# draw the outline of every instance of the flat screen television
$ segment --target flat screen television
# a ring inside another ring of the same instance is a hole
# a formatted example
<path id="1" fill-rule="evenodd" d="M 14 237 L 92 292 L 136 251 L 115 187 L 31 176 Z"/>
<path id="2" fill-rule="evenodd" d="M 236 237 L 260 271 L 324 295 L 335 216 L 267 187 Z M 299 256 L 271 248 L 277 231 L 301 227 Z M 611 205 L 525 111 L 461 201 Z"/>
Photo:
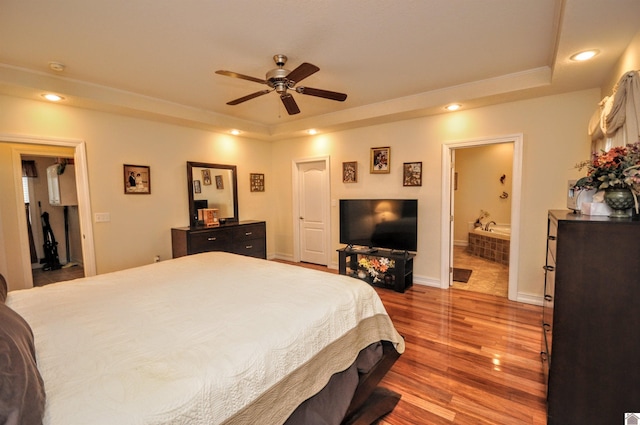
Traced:
<path id="1" fill-rule="evenodd" d="M 345 244 L 351 249 L 355 246 L 366 247 L 370 249 L 379 248 L 406 251 L 417 251 L 417 214 L 418 200 L 387 199 L 340 199 L 340 243 Z"/>

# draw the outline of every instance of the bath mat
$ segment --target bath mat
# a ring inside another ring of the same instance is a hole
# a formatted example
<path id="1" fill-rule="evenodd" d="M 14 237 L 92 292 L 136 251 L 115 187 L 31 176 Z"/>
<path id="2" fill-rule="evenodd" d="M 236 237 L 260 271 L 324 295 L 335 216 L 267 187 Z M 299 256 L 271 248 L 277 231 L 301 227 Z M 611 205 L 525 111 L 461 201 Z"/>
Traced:
<path id="1" fill-rule="evenodd" d="M 453 281 L 464 283 L 468 282 L 472 272 L 472 270 L 466 269 L 454 268 L 453 271 Z"/>

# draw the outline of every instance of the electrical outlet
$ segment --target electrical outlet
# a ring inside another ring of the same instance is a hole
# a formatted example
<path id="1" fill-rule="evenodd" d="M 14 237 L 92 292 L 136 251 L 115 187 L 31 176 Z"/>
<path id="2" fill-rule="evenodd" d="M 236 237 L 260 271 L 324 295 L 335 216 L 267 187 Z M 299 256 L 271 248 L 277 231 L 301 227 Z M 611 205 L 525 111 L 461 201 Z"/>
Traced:
<path id="1" fill-rule="evenodd" d="M 160 261 L 160 256 L 158 255 L 157 254 L 154 258 L 154 263 L 156 263 Z"/>
<path id="2" fill-rule="evenodd" d="M 95 213 L 94 218 L 95 216 L 95 221 L 96 223 L 101 222 L 110 222 L 110 213 L 106 212 L 107 213 Z"/>

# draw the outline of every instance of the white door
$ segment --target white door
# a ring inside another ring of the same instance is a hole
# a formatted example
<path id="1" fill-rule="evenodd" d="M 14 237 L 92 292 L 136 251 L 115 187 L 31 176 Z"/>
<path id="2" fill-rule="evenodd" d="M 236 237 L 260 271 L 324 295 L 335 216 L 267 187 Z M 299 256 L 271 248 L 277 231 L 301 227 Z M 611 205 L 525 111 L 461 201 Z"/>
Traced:
<path id="1" fill-rule="evenodd" d="M 450 183 L 449 194 L 450 210 L 449 229 L 450 241 L 454 240 L 454 191 L 456 187 L 455 158 L 455 149 L 451 149 L 450 176 Z M 449 243 L 449 286 L 453 286 L 453 269 L 454 265 L 453 256 L 453 242 Z"/>
<path id="2" fill-rule="evenodd" d="M 328 220 L 328 201 L 327 197 L 328 189 L 327 177 L 328 173 L 326 160 L 298 163 L 298 225 L 300 261 L 328 266 L 328 248 L 327 235 L 329 231 Z"/>

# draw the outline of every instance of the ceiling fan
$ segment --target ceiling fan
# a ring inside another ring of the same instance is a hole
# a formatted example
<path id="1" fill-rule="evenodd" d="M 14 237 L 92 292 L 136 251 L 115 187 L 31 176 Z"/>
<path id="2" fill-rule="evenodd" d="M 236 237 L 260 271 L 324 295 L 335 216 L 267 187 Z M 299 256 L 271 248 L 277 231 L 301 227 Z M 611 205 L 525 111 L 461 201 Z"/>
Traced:
<path id="1" fill-rule="evenodd" d="M 343 101 L 347 98 L 346 94 L 342 93 L 308 87 L 300 86 L 296 87 L 296 84 L 318 71 L 318 67 L 309 63 L 303 63 L 292 71 L 285 69 L 284 66 L 287 60 L 287 56 L 279 54 L 272 57 L 278 67 L 267 72 L 265 79 L 260 79 L 230 71 L 222 70 L 215 71 L 218 74 L 248 80 L 269 86 L 271 88 L 256 92 L 228 102 L 227 105 L 236 105 L 263 95 L 275 90 L 279 95 L 289 115 L 299 114 L 300 110 L 295 100 L 288 90 L 293 90 L 300 94 L 309 95 L 337 101 Z"/>

